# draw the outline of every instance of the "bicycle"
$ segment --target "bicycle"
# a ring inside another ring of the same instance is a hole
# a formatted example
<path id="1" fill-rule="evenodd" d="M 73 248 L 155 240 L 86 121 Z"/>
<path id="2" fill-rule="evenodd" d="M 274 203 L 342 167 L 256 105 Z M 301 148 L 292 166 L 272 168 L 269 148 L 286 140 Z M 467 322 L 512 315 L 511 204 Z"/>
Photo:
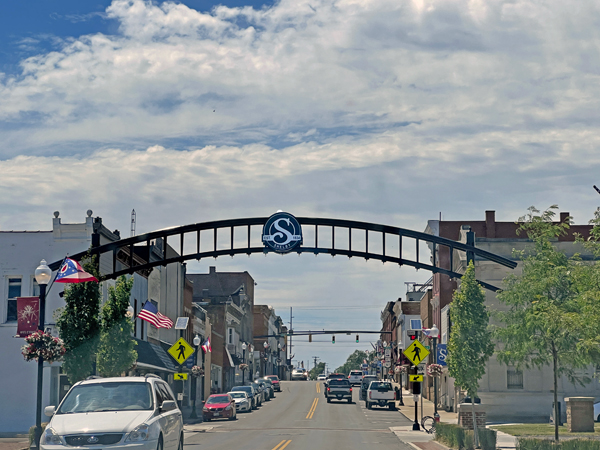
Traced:
<path id="1" fill-rule="evenodd" d="M 430 416 L 426 416 L 422 418 L 421 422 L 421 426 L 425 432 L 426 431 L 429 434 L 435 434 L 435 423 L 436 423 L 434 418 Z"/>

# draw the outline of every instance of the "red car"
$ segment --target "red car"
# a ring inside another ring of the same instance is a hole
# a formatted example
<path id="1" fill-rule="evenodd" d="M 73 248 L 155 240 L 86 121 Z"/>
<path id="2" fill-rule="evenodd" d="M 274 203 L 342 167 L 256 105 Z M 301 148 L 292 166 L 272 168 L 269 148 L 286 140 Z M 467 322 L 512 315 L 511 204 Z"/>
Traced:
<path id="1" fill-rule="evenodd" d="M 203 421 L 209 421 L 218 418 L 226 418 L 230 420 L 237 420 L 235 402 L 231 396 L 227 394 L 214 394 L 209 396 L 204 405 L 203 410 Z"/>
<path id="2" fill-rule="evenodd" d="M 275 391 L 280 392 L 281 392 L 281 388 L 280 381 L 277 375 L 268 375 L 263 378 L 269 379 L 271 382 Z"/>

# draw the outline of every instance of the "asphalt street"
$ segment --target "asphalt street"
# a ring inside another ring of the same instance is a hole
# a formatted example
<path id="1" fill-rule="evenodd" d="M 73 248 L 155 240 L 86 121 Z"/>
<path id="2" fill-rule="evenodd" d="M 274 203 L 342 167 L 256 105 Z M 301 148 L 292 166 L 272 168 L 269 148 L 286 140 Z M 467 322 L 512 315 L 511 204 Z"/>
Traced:
<path id="1" fill-rule="evenodd" d="M 323 394 L 323 384 L 311 381 L 282 382 L 282 393 L 276 393 L 276 398 L 263 404 L 259 409 L 250 413 L 239 413 L 237 421 L 217 420 L 202 424 L 203 428 L 214 427 L 206 432 L 187 432 L 185 436 L 185 450 L 207 449 L 216 450 L 234 449 L 245 450 L 290 450 L 301 449 L 306 450 L 339 448 L 344 450 L 387 449 L 412 450 L 410 446 L 401 442 L 395 434 L 390 431 L 389 427 L 407 425 L 413 423 L 398 412 L 381 409 L 366 410 L 364 402 L 357 402 L 358 394 L 358 387 L 354 387 L 354 400 L 352 404 L 334 401 L 328 404 Z"/>

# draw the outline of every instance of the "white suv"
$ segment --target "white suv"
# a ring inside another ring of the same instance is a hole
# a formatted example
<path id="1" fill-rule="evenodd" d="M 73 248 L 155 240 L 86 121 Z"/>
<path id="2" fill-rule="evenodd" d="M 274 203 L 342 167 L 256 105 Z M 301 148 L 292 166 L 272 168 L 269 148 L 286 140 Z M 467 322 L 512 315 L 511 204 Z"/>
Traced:
<path id="1" fill-rule="evenodd" d="M 98 449 L 108 447 L 112 450 L 130 449 L 141 450 L 183 450 L 183 425 L 182 414 L 167 383 L 154 374 L 143 377 L 94 378 L 76 383 L 70 390 L 58 407 L 50 406 L 45 408 L 45 414 L 51 418 L 41 438 L 40 446 L 41 450 L 63 450 L 67 447 L 83 447 Z"/>
<path id="2" fill-rule="evenodd" d="M 359 370 L 351 370 L 348 379 L 351 385 L 360 385 L 362 381 L 363 376 L 363 372 Z"/>

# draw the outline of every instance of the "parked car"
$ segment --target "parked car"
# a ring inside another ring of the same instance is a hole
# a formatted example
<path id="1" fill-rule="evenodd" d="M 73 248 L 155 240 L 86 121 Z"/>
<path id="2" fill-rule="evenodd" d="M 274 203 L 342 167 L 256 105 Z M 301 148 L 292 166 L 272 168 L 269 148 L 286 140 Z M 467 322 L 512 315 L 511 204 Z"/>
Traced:
<path id="1" fill-rule="evenodd" d="M 265 400 L 265 395 L 263 387 L 257 383 L 251 381 L 250 385 L 253 386 L 257 393 L 258 393 L 257 398 L 258 402 L 257 403 L 260 407 Z"/>
<path id="2" fill-rule="evenodd" d="M 367 393 L 366 406 L 367 409 L 371 409 L 375 405 L 382 407 L 389 407 L 390 410 L 396 410 L 396 393 L 390 381 L 372 381 L 369 386 Z"/>
<path id="3" fill-rule="evenodd" d="M 365 375 L 361 381 L 360 390 L 359 394 L 360 400 L 366 400 L 367 396 L 367 391 L 369 386 L 372 381 L 378 381 L 378 377 L 375 375 Z"/>
<path id="4" fill-rule="evenodd" d="M 271 381 L 271 382 L 275 391 L 280 392 L 281 392 L 281 386 L 280 381 L 277 375 L 268 375 L 263 378 L 268 379 Z"/>
<path id="5" fill-rule="evenodd" d="M 349 381 L 345 379 L 334 379 L 330 380 L 328 386 L 325 391 L 325 397 L 327 398 L 327 402 L 330 403 L 332 399 L 342 400 L 346 399 L 348 403 L 352 403 L 352 387 Z"/>
<path id="6" fill-rule="evenodd" d="M 258 398 L 259 394 L 258 393 L 253 386 L 236 386 L 231 389 L 231 392 L 246 392 L 251 400 L 251 409 L 257 409 L 258 405 Z"/>
<path id="7" fill-rule="evenodd" d="M 44 450 L 56 449 L 57 446 L 80 447 L 93 445 L 99 447 L 114 446 L 121 449 L 130 447 L 142 450 L 153 450 L 160 448 L 167 450 L 182 450 L 184 437 L 182 414 L 168 385 L 155 374 L 144 377 L 93 378 L 74 384 L 58 406 L 47 406 L 43 412 L 51 418 L 41 437 L 40 448 Z"/>
<path id="8" fill-rule="evenodd" d="M 319 375 L 318 374 L 317 380 L 319 381 L 328 379 L 327 378 L 327 376 L 323 373 Z"/>
<path id="9" fill-rule="evenodd" d="M 363 372 L 360 370 L 351 370 L 348 379 L 352 386 L 353 385 L 360 385 L 363 377 Z"/>
<path id="10" fill-rule="evenodd" d="M 248 393 L 244 391 L 233 391 L 228 393 L 231 396 L 235 403 L 236 411 L 241 412 L 251 412 L 252 408 L 252 401 L 249 397 Z"/>
<path id="11" fill-rule="evenodd" d="M 210 421 L 217 418 L 226 418 L 230 420 L 235 420 L 237 419 L 235 402 L 229 394 L 213 394 L 208 397 L 203 408 L 203 421 Z"/>
<path id="12" fill-rule="evenodd" d="M 253 381 L 260 386 L 262 390 L 263 396 L 263 401 L 270 401 L 272 397 L 271 396 L 271 387 L 268 386 L 266 381 L 263 379 L 257 379 Z"/>
<path id="13" fill-rule="evenodd" d="M 299 368 L 297 368 L 292 370 L 291 379 L 292 381 L 297 380 L 306 380 L 306 378 L 303 369 Z"/>
<path id="14" fill-rule="evenodd" d="M 594 415 L 595 421 L 600 422 L 600 402 L 594 404 Z"/>
<path id="15" fill-rule="evenodd" d="M 270 398 L 275 398 L 275 389 L 272 382 L 269 378 L 265 377 L 264 376 L 261 380 L 265 383 L 268 388 L 270 396 Z"/>

